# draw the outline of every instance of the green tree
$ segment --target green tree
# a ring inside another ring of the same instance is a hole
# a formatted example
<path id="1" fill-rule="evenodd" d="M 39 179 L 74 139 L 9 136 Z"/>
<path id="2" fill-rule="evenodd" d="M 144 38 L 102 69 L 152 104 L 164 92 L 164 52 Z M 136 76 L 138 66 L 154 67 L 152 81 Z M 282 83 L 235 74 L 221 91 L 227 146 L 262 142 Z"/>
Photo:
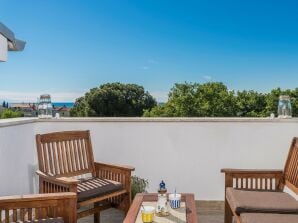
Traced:
<path id="1" fill-rule="evenodd" d="M 75 102 L 74 107 L 70 110 L 70 114 L 71 116 L 82 117 L 87 117 L 88 115 L 88 105 L 86 101 L 84 95 L 83 97 L 77 98 Z"/>
<path id="2" fill-rule="evenodd" d="M 237 116 L 248 117 L 260 117 L 269 116 L 266 111 L 266 95 L 255 91 L 249 91 L 243 90 L 245 91 L 238 91 L 236 96 L 234 97 L 236 98 Z"/>
<path id="3" fill-rule="evenodd" d="M 22 117 L 23 115 L 23 113 L 19 111 L 14 111 L 10 109 L 5 109 L 1 114 L 1 118 L 4 119 L 11 118 Z"/>
<path id="4" fill-rule="evenodd" d="M 123 84 L 118 82 L 116 83 L 110 83 L 104 84 L 96 88 L 91 89 L 82 97 L 77 99 L 75 103 L 74 107 L 71 111 L 72 116 L 115 117 L 131 117 L 142 116 L 145 109 L 150 109 L 156 106 L 156 101 L 149 93 L 145 91 L 143 87 L 135 84 Z"/>
<path id="5" fill-rule="evenodd" d="M 154 108 L 144 113 L 144 116 L 151 117 L 163 116 L 164 117 L 226 117 L 235 116 L 236 112 L 235 100 L 233 91 L 229 91 L 226 86 L 222 83 L 218 82 L 211 82 L 202 84 L 194 83 L 189 83 L 177 84 L 170 90 L 168 102 L 163 105 Z"/>

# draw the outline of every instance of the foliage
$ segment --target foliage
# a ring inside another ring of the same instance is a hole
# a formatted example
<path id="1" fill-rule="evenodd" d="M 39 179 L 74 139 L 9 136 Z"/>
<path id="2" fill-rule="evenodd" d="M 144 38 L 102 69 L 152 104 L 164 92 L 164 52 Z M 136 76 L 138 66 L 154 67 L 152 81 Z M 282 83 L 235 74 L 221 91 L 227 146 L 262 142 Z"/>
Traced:
<path id="1" fill-rule="evenodd" d="M 91 116 L 114 117 L 127 117 L 142 116 L 145 109 L 150 109 L 156 106 L 156 102 L 154 98 L 147 92 L 145 92 L 143 87 L 135 84 L 109 83 L 100 86 L 92 89 L 88 92 L 82 97 L 77 99 L 75 103 L 74 107 L 71 111 L 71 116 Z"/>
<path id="2" fill-rule="evenodd" d="M 265 111 L 266 103 L 266 95 L 264 94 L 253 91 L 249 91 L 243 90 L 245 91 L 238 91 L 236 97 L 235 95 L 236 101 L 235 99 L 236 102 L 237 116 L 250 117 L 259 117 L 268 116 Z"/>
<path id="3" fill-rule="evenodd" d="M 205 84 L 191 83 L 175 84 L 175 86 L 170 90 L 168 102 L 163 105 L 158 105 L 150 110 L 146 110 L 144 114 L 145 117 L 238 117 L 267 117 L 273 112 L 277 117 L 277 109 L 279 97 L 281 95 L 289 95 L 291 99 L 292 109 L 292 115 L 297 118 L 298 114 L 298 88 L 291 90 L 290 89 L 282 90 L 280 88 L 274 89 L 268 93 L 259 93 L 255 91 L 246 91 L 246 90 L 234 92 L 235 91 L 229 91 L 227 87 L 222 83 L 218 82 L 210 82 Z"/>
<path id="4" fill-rule="evenodd" d="M 144 116 L 155 117 L 159 116 L 170 117 L 216 117 L 223 116 L 227 117 L 235 115 L 235 100 L 233 91 L 229 91 L 226 86 L 222 83 L 218 82 L 210 82 L 205 84 L 191 83 L 176 84 L 171 90 L 169 94 L 169 99 L 167 103 L 161 106 L 157 106 L 149 111 L 145 111 Z"/>
<path id="5" fill-rule="evenodd" d="M 82 97 L 81 97 L 77 99 L 76 99 L 75 103 L 73 107 L 70 111 L 70 114 L 71 116 L 84 117 L 88 116 L 88 105 L 86 101 L 84 96 Z"/>
<path id="6" fill-rule="evenodd" d="M 148 186 L 148 180 L 135 176 L 132 176 L 131 179 L 131 195 L 133 200 L 135 196 L 138 193 L 142 193 L 147 192 L 146 190 Z"/>
<path id="7" fill-rule="evenodd" d="M 1 118 L 4 119 L 11 118 L 22 117 L 23 115 L 23 113 L 19 111 L 14 111 L 10 109 L 5 109 L 1 114 Z"/>
<path id="8" fill-rule="evenodd" d="M 198 83 L 189 83 L 176 83 L 169 93 L 169 98 L 166 103 L 157 105 L 156 102 L 148 92 L 145 92 L 143 87 L 133 84 L 110 83 L 102 85 L 97 88 L 93 88 L 82 97 L 78 98 L 75 103 L 74 107 L 71 111 L 71 116 L 105 116 L 109 117 L 122 116 L 131 117 L 135 116 L 156 117 L 268 117 L 273 112 L 277 117 L 277 106 L 280 95 L 289 95 L 291 99 L 292 109 L 292 116 L 298 117 L 298 88 L 293 90 L 289 89 L 284 90 L 277 88 L 268 93 L 260 93 L 256 91 L 246 90 L 234 92 L 230 90 L 222 82 L 210 82 L 202 84 Z"/>

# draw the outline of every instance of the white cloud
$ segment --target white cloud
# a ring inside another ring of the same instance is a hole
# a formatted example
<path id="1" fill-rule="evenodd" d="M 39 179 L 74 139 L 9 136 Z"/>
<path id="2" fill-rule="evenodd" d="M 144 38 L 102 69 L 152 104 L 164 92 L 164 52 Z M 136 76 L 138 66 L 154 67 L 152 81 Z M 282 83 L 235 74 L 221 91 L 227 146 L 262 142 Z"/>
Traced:
<path id="1" fill-rule="evenodd" d="M 146 70 L 150 69 L 150 67 L 148 66 L 142 66 L 141 69 Z"/>
<path id="2" fill-rule="evenodd" d="M 76 98 L 80 97 L 84 95 L 84 92 L 77 92 L 73 91 L 65 92 L 45 92 L 47 91 L 39 92 L 26 92 L 8 91 L 0 91 L 0 101 L 4 100 L 10 102 L 37 102 L 37 100 L 41 94 L 43 94 L 47 93 L 51 95 L 51 98 L 53 102 L 74 102 Z"/>
<path id="3" fill-rule="evenodd" d="M 149 59 L 146 61 L 150 64 L 158 64 L 158 61 L 154 59 Z"/>
<path id="4" fill-rule="evenodd" d="M 202 75 L 202 78 L 208 81 L 212 80 L 212 77 L 208 75 L 204 75 L 203 77 Z"/>
<path id="5" fill-rule="evenodd" d="M 168 99 L 168 92 L 157 91 L 155 92 L 150 92 L 150 93 L 157 101 L 158 102 L 166 102 Z"/>

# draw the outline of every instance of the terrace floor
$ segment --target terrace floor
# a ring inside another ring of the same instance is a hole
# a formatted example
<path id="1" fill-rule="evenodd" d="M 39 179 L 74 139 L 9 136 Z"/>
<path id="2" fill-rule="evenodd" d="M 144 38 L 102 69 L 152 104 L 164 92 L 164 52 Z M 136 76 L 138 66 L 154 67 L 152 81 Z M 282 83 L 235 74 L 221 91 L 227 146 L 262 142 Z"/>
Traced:
<path id="1" fill-rule="evenodd" d="M 224 221 L 224 202 L 222 201 L 196 201 L 198 219 L 200 223 L 223 223 Z M 122 222 L 124 218 L 124 214 L 122 212 L 115 209 L 109 209 L 102 212 L 101 213 L 101 222 L 104 223 L 120 223 Z M 89 216 L 81 219 L 77 222 L 82 223 L 89 223 L 93 222 L 93 216 Z"/>

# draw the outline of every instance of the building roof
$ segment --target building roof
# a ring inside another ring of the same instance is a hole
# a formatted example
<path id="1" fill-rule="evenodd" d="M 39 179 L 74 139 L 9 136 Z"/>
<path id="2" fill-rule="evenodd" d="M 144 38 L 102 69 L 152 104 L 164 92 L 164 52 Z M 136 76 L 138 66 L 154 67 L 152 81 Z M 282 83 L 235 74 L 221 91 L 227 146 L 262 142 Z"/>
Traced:
<path id="1" fill-rule="evenodd" d="M 35 108 L 35 104 L 33 103 L 11 103 L 10 106 L 12 108 L 22 108 L 20 109 L 27 108 Z"/>
<path id="2" fill-rule="evenodd" d="M 55 107 L 52 108 L 56 111 L 63 112 L 68 112 L 72 109 L 65 106 L 59 107 L 55 106 Z"/>
<path id="3" fill-rule="evenodd" d="M 0 21 L 0 34 L 2 34 L 8 41 L 8 50 L 11 51 L 21 51 L 25 48 L 26 42 L 15 38 L 15 36 L 13 32 L 7 27 L 2 23 Z"/>

